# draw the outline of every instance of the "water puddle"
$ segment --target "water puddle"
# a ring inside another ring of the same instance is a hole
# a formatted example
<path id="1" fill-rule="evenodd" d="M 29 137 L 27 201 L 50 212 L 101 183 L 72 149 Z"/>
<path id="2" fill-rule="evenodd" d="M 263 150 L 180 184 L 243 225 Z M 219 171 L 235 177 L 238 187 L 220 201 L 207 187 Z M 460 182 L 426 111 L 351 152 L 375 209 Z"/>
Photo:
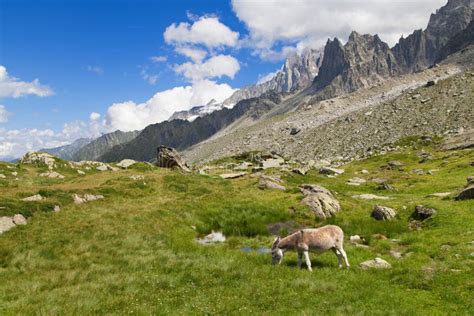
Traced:
<path id="1" fill-rule="evenodd" d="M 260 247 L 256 249 L 253 248 L 249 246 L 245 246 L 241 248 L 240 247 L 240 251 L 244 252 L 245 253 L 252 253 L 254 252 L 258 254 L 267 254 L 271 252 L 271 249 L 267 247 Z"/>

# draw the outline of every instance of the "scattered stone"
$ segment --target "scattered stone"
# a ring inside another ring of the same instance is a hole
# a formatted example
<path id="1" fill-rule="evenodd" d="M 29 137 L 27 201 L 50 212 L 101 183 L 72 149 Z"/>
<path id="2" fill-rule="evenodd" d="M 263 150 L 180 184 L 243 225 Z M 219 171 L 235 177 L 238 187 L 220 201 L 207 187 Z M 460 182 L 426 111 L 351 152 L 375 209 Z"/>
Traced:
<path id="1" fill-rule="evenodd" d="M 366 181 L 365 179 L 357 177 L 356 177 L 349 179 L 347 184 L 350 185 L 359 186 L 361 184 L 365 183 Z"/>
<path id="2" fill-rule="evenodd" d="M 388 200 L 391 198 L 383 196 L 379 196 L 372 194 L 361 194 L 359 195 L 353 195 L 352 198 L 362 199 L 367 200 L 375 200 L 373 199 L 380 200 Z"/>
<path id="3" fill-rule="evenodd" d="M 11 172 L 11 175 L 16 176 L 18 175 L 18 172 L 14 171 L 15 172 Z"/>
<path id="4" fill-rule="evenodd" d="M 435 209 L 426 207 L 422 205 L 417 205 L 415 208 L 415 210 L 410 217 L 416 220 L 420 220 L 422 221 L 427 219 L 433 216 L 437 213 Z"/>
<path id="5" fill-rule="evenodd" d="M 375 205 L 371 214 L 371 217 L 375 218 L 377 220 L 385 221 L 389 221 L 393 219 L 396 215 L 397 214 L 395 210 L 388 207 L 377 205 Z"/>
<path id="6" fill-rule="evenodd" d="M 368 170 L 364 169 L 360 171 L 362 172 L 360 173 L 365 174 L 369 174 L 370 172 Z"/>
<path id="7" fill-rule="evenodd" d="M 402 257 L 402 253 L 394 250 L 390 250 L 389 254 L 393 257 L 397 259 L 401 259 Z"/>
<path id="8" fill-rule="evenodd" d="M 108 169 L 107 165 L 103 164 L 98 166 L 97 165 L 96 170 L 103 171 L 107 171 L 109 168 Z"/>
<path id="9" fill-rule="evenodd" d="M 303 176 L 306 175 L 307 171 L 306 169 L 300 168 L 293 168 L 292 171 L 293 173 L 298 174 Z"/>
<path id="10" fill-rule="evenodd" d="M 413 220 L 411 220 L 408 224 L 409 229 L 412 230 L 416 231 L 421 230 L 423 225 L 422 225 L 421 221 Z"/>
<path id="11" fill-rule="evenodd" d="M 232 173 L 220 174 L 220 177 L 224 179 L 233 179 L 242 177 L 246 175 L 248 173 L 244 172 L 239 172 L 235 173 Z"/>
<path id="12" fill-rule="evenodd" d="M 339 175 L 344 173 L 344 170 L 335 168 L 327 167 L 322 167 L 319 171 L 320 174 L 329 175 Z"/>
<path id="13" fill-rule="evenodd" d="M 350 236 L 350 242 L 353 244 L 360 244 L 364 242 L 362 238 L 358 235 L 352 235 L 354 236 Z"/>
<path id="14" fill-rule="evenodd" d="M 381 269 L 390 269 L 391 267 L 391 265 L 386 261 L 378 257 L 377 256 L 374 260 L 370 260 L 360 263 L 360 267 L 365 270 L 372 269 L 370 268 Z"/>
<path id="15" fill-rule="evenodd" d="M 290 135 L 294 135 L 298 134 L 301 130 L 301 129 L 294 127 L 292 129 L 291 127 Z"/>
<path id="16" fill-rule="evenodd" d="M 389 239 L 384 235 L 379 233 L 375 234 L 374 235 L 373 233 L 372 238 L 380 240 L 385 240 Z"/>
<path id="17" fill-rule="evenodd" d="M 22 214 L 17 214 L 12 217 L 12 219 L 13 223 L 17 225 L 26 225 L 27 223 L 26 219 L 25 218 Z"/>
<path id="18" fill-rule="evenodd" d="M 203 244 L 208 244 L 221 243 L 226 241 L 226 238 L 222 232 L 216 232 L 212 231 L 212 233 L 207 235 L 202 238 L 198 238 L 196 239 L 198 243 Z"/>
<path id="19" fill-rule="evenodd" d="M 383 190 L 392 191 L 396 189 L 391 185 L 390 184 L 385 182 L 386 183 L 382 183 L 377 186 L 377 189 L 379 190 Z"/>
<path id="20" fill-rule="evenodd" d="M 358 248 L 368 249 L 370 247 L 368 245 L 362 244 L 355 244 L 355 247 Z"/>
<path id="21" fill-rule="evenodd" d="M 0 178 L 4 179 L 5 178 L 7 177 L 3 174 L 0 174 Z"/>
<path id="22" fill-rule="evenodd" d="M 3 216 L 1 217 L 0 218 L 0 234 L 9 230 L 16 226 L 11 217 Z"/>
<path id="23" fill-rule="evenodd" d="M 29 201 L 27 202 L 35 201 L 39 201 L 43 199 L 43 197 L 39 194 L 38 194 L 28 197 L 22 199 L 22 201 Z"/>
<path id="24" fill-rule="evenodd" d="M 427 197 L 438 197 L 442 198 L 450 196 L 453 193 L 449 192 L 442 192 L 440 193 L 433 193 L 426 196 Z"/>
<path id="25" fill-rule="evenodd" d="M 85 194 L 82 196 L 81 196 L 77 194 L 73 194 L 73 197 L 72 195 L 75 204 L 80 204 L 101 199 L 105 199 L 103 195 L 99 195 Z"/>
<path id="26" fill-rule="evenodd" d="M 263 169 L 276 168 L 280 167 L 285 162 L 283 158 L 278 157 L 276 158 L 272 158 L 262 161 L 262 167 Z"/>
<path id="27" fill-rule="evenodd" d="M 78 174 L 85 175 L 85 172 L 81 170 L 77 170 Z"/>
<path id="28" fill-rule="evenodd" d="M 424 175 L 425 173 L 423 169 L 414 169 L 411 171 L 413 174 L 420 175 Z"/>
<path id="29" fill-rule="evenodd" d="M 312 210 L 316 217 L 323 219 L 335 216 L 337 212 L 339 212 L 341 208 L 339 203 L 334 197 L 332 193 L 328 190 L 320 186 L 308 184 L 304 184 L 299 187 L 301 191 L 305 196 L 301 203 L 307 206 Z"/>
<path id="30" fill-rule="evenodd" d="M 279 182 L 281 182 L 281 180 L 269 176 L 263 175 L 261 175 L 259 179 L 258 188 L 263 189 L 275 189 L 285 191 L 286 189 L 285 187 L 278 183 Z"/>
<path id="31" fill-rule="evenodd" d="M 399 161 L 395 160 L 393 161 L 389 161 L 387 165 L 392 168 L 394 168 L 403 166 L 403 163 Z"/>
<path id="32" fill-rule="evenodd" d="M 117 166 L 123 169 L 126 169 L 133 165 L 137 163 L 137 161 L 130 159 L 124 159 L 117 163 Z"/>
<path id="33" fill-rule="evenodd" d="M 384 183 L 388 182 L 388 179 L 382 178 L 375 178 L 371 180 L 373 181 L 371 182 L 373 182 L 380 185 L 380 184 L 384 184 Z"/>
<path id="34" fill-rule="evenodd" d="M 136 180 L 134 181 L 143 180 L 146 178 L 142 175 L 133 175 L 129 177 L 131 180 Z"/>
<path id="35" fill-rule="evenodd" d="M 60 212 L 60 210 L 61 210 L 59 205 L 55 205 L 53 209 L 53 212 Z"/>
<path id="36" fill-rule="evenodd" d="M 191 170 L 186 162 L 181 156 L 174 148 L 161 145 L 158 147 L 157 154 L 157 160 L 156 164 L 160 167 L 165 168 L 178 169 L 187 172 Z"/>
<path id="37" fill-rule="evenodd" d="M 462 190 L 456 198 L 456 200 L 461 200 L 474 199 L 474 185 L 469 185 L 469 186 Z"/>
<path id="38" fill-rule="evenodd" d="M 55 178 L 64 179 L 65 177 L 57 172 L 55 171 L 51 171 L 52 170 L 39 174 L 40 177 Z"/>

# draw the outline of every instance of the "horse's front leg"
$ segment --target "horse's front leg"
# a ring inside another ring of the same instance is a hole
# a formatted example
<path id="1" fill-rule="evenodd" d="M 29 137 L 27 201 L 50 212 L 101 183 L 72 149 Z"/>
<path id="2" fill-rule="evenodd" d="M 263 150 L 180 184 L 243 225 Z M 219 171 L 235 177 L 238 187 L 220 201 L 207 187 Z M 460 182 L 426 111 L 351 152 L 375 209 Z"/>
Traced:
<path id="1" fill-rule="evenodd" d="M 312 271 L 310 258 L 309 257 L 309 251 L 305 251 L 304 254 L 306 264 L 309 271 Z"/>
<path id="2" fill-rule="evenodd" d="M 298 256 L 297 265 L 299 269 L 301 269 L 302 261 L 303 254 L 302 252 L 298 252 Z"/>

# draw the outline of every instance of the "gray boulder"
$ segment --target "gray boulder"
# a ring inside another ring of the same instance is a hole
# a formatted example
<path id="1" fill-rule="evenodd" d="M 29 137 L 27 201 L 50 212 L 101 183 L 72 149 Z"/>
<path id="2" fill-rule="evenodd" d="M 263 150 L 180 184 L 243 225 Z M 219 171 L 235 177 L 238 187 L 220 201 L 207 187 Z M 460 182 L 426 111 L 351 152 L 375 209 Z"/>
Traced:
<path id="1" fill-rule="evenodd" d="M 133 165 L 137 163 L 137 161 L 130 159 L 124 159 L 117 163 L 117 166 L 123 169 L 126 169 Z"/>
<path id="2" fill-rule="evenodd" d="M 327 167 L 322 167 L 319 171 L 320 174 L 329 175 L 338 175 L 344 173 L 344 170 L 335 168 Z"/>
<path id="3" fill-rule="evenodd" d="M 305 196 L 301 202 L 304 205 L 308 206 L 313 212 L 317 218 L 326 219 L 335 216 L 337 212 L 341 210 L 338 200 L 334 198 L 333 194 L 328 190 L 320 186 L 316 185 L 305 184 L 300 186 L 300 190 Z"/>
<path id="4" fill-rule="evenodd" d="M 474 183 L 473 185 L 469 185 L 469 186 L 462 190 L 456 198 L 456 200 L 461 200 L 474 199 Z"/>
<path id="5" fill-rule="evenodd" d="M 420 220 L 422 221 L 427 219 L 433 216 L 437 213 L 435 209 L 426 207 L 422 205 L 418 205 L 415 207 L 415 211 L 412 213 L 411 217 L 416 220 Z"/>
<path id="6" fill-rule="evenodd" d="M 4 217 L 0 217 L 0 234 L 9 230 L 15 227 L 15 223 L 14 223 L 12 218 L 11 217 L 3 216 Z"/>
<path id="7" fill-rule="evenodd" d="M 374 269 L 390 269 L 391 267 L 390 263 L 378 257 L 375 258 L 375 259 L 362 262 L 361 264 L 360 262 L 360 266 L 363 270 Z"/>
<path id="8" fill-rule="evenodd" d="M 185 160 L 181 156 L 174 148 L 161 145 L 158 148 L 157 156 L 157 160 L 156 164 L 160 167 L 165 168 L 177 169 L 188 172 L 191 171 Z"/>
<path id="9" fill-rule="evenodd" d="M 26 225 L 27 223 L 26 219 L 25 218 L 22 214 L 17 214 L 12 217 L 12 218 L 13 223 L 16 225 Z"/>
<path id="10" fill-rule="evenodd" d="M 390 208 L 384 206 L 376 205 L 375 205 L 371 214 L 371 217 L 375 218 L 377 220 L 385 221 L 389 221 L 393 219 L 396 215 L 396 211 Z"/>
<path id="11" fill-rule="evenodd" d="M 258 188 L 263 189 L 274 189 L 284 191 L 287 189 L 282 185 L 279 183 L 283 182 L 279 179 L 272 177 L 264 175 L 261 175 L 259 179 Z"/>

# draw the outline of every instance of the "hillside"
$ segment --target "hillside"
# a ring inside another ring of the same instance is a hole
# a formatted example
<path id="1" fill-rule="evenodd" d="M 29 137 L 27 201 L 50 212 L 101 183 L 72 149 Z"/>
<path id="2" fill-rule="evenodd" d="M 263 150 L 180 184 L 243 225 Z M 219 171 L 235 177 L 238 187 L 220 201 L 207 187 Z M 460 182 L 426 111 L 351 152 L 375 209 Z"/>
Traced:
<path id="1" fill-rule="evenodd" d="M 397 151 L 341 166 L 345 173 L 334 178 L 321 175 L 313 168 L 305 177 L 280 169 L 268 169 L 264 172 L 274 177 L 280 174 L 287 191 L 258 189 L 258 177 L 248 175 L 236 180 L 225 180 L 212 174 L 226 171 L 221 163 L 212 164 L 211 175 L 186 174 L 138 164 L 126 170 L 108 171 L 86 170 L 81 176 L 64 161 L 56 160 L 56 170 L 64 175 L 65 179 L 52 179 L 37 176 L 47 167 L 33 165 L 0 163 L 0 172 L 7 177 L 1 179 L 0 216 L 22 213 L 27 219 L 27 224 L 18 226 L 0 235 L 0 313 L 4 315 L 46 313 L 69 314 L 124 313 L 149 314 L 193 314 L 274 313 L 291 314 L 296 311 L 313 314 L 317 305 L 317 313 L 332 314 L 446 314 L 469 315 L 474 312 L 472 301 L 472 281 L 473 231 L 466 228 L 474 226 L 474 200 L 458 201 L 453 198 L 466 185 L 466 178 L 473 173 L 474 150 L 470 149 L 454 151 L 439 151 L 439 142 L 404 140 Z M 340 225 L 345 232 L 345 248 L 352 266 L 350 270 L 338 269 L 335 254 L 311 255 L 313 273 L 296 268 L 296 254 L 288 252 L 281 266 L 272 266 L 268 249 L 275 233 L 286 234 L 299 227 L 314 227 L 329 223 Z M 301 183 L 317 183 L 332 191 L 343 208 L 334 219 L 315 219 L 314 214 L 300 203 L 302 196 L 298 189 Z M 393 221 L 377 221 L 369 216 L 375 203 L 390 207 L 398 213 Z M 194 240 L 212 231 L 223 231 L 227 242 L 215 245 L 201 245 Z M 436 209 L 435 216 L 420 223 L 409 220 L 417 204 Z M 391 264 L 391 269 L 363 270 L 359 263 L 379 257 Z M 72 194 L 104 195 L 100 200 L 74 205 Z M 361 194 L 372 194 L 389 200 L 365 200 L 355 197 Z M 35 202 L 25 202 L 20 199 L 39 193 L 45 199 Z M 351 244 L 349 237 L 357 234 L 363 238 L 362 244 Z M 346 184 L 355 177 L 367 180 L 358 186 Z M 383 177 L 391 191 L 381 189 L 378 184 Z M 431 194 L 450 192 L 448 197 L 427 197 Z M 57 213 L 52 211 L 56 205 L 61 207 Z"/>

